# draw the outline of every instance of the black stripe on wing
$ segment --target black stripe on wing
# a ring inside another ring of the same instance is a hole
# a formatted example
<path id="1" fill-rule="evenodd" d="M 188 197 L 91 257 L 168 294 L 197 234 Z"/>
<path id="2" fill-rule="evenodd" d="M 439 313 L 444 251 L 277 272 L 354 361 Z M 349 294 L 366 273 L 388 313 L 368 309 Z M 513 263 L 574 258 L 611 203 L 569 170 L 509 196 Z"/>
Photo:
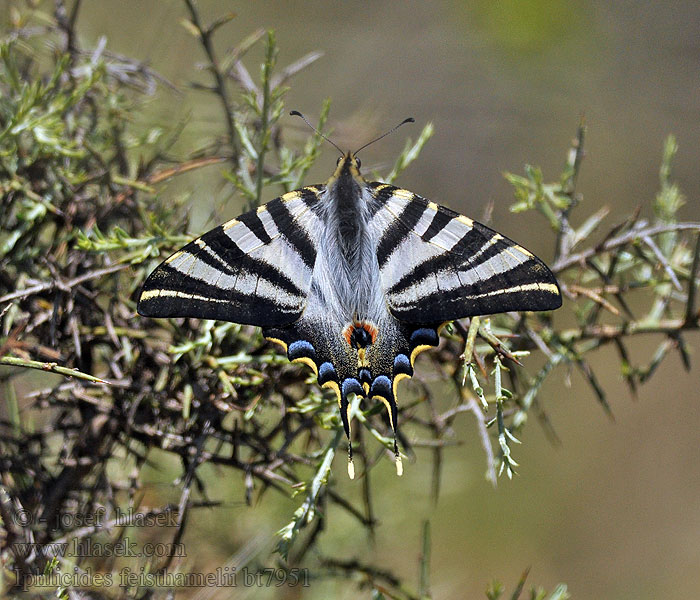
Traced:
<path id="1" fill-rule="evenodd" d="M 266 206 L 275 224 L 279 231 L 283 232 L 287 240 L 292 245 L 302 258 L 304 262 L 310 269 L 314 267 L 316 256 L 316 251 L 313 243 L 305 230 L 300 227 L 293 227 L 293 217 L 282 200 L 278 198 L 269 202 Z"/>
<path id="2" fill-rule="evenodd" d="M 379 242 L 377 250 L 377 257 L 380 269 L 384 266 L 396 247 L 408 234 L 419 221 L 425 210 L 425 205 L 417 201 L 409 201 L 397 218 L 388 228 L 383 234 Z"/>
<path id="3" fill-rule="evenodd" d="M 422 240 L 428 242 L 434 238 L 439 233 L 443 230 L 456 214 L 454 215 L 449 214 L 447 210 L 443 211 L 438 210 L 432 220 L 427 230 L 421 236 Z"/>
<path id="4" fill-rule="evenodd" d="M 203 259 L 227 272 L 236 273 L 251 273 L 269 281 L 282 290 L 290 294 L 300 296 L 304 294 L 291 279 L 295 273 L 287 273 L 281 271 L 279 267 L 259 258 L 254 258 L 249 254 L 244 253 L 229 236 L 225 234 L 223 228 L 220 226 L 199 238 L 213 253 L 223 260 L 218 261 L 208 252 L 204 248 L 196 254 L 198 259 Z M 311 257 L 311 267 L 316 255 L 315 250 L 312 245 L 306 254 Z M 296 229 L 290 220 L 285 226 Z M 286 232 L 281 234 L 289 242 L 289 237 Z M 269 242 L 264 243 L 269 246 L 272 241 L 268 235 Z M 307 258 L 303 257 L 305 264 Z"/>
<path id="5" fill-rule="evenodd" d="M 239 216 L 237 220 L 245 224 L 248 228 L 258 239 L 263 244 L 270 244 L 271 238 L 265 229 L 264 225 L 257 211 L 250 211 Z"/>

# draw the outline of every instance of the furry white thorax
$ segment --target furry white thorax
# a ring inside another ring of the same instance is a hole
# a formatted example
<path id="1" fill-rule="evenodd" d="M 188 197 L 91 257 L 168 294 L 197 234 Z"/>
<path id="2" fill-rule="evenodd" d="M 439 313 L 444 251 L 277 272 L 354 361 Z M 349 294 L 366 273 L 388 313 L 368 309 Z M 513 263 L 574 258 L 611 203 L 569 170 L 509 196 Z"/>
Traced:
<path id="1" fill-rule="evenodd" d="M 312 279 L 311 296 L 318 295 L 324 310 L 332 314 L 338 322 L 350 322 L 354 320 L 369 320 L 377 323 L 387 312 L 385 299 L 381 290 L 379 270 L 376 254 L 378 240 L 371 235 L 370 224 L 374 199 L 366 184 L 357 178 L 352 181 L 357 187 L 354 193 L 341 198 L 336 189 L 337 181 L 332 182 L 321 194 L 317 215 L 323 224 L 323 231 L 318 240 L 319 249 Z M 355 204 L 348 207 L 348 201 Z M 339 205 L 344 200 L 346 205 Z"/>

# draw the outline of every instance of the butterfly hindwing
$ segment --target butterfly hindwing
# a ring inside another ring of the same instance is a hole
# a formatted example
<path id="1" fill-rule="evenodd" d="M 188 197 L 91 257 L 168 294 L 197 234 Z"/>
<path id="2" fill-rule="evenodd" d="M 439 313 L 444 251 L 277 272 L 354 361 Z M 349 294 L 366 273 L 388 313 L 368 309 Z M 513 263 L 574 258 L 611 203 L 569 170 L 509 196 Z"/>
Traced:
<path id="1" fill-rule="evenodd" d="M 439 344 L 438 325 L 418 325 L 402 323 L 389 315 L 377 324 L 359 323 L 343 326 L 324 315 L 305 313 L 298 321 L 288 326 L 264 328 L 263 333 L 266 338 L 282 345 L 290 361 L 305 364 L 311 368 L 317 376 L 320 385 L 335 392 L 340 410 L 341 419 L 346 433 L 350 438 L 349 397 L 351 393 L 373 400 L 381 401 L 386 407 L 390 426 L 395 432 L 398 422 L 397 386 L 402 379 L 413 375 L 414 360 L 419 352 Z M 358 331 L 365 332 L 364 336 L 352 336 Z M 359 344 L 354 340 L 365 338 Z"/>
<path id="2" fill-rule="evenodd" d="M 377 193 L 385 199 L 374 216 L 373 225 L 380 239 L 377 250 L 381 282 L 391 313 L 399 320 L 414 323 L 433 321 L 442 322 L 470 316 L 511 311 L 556 309 L 561 305 L 561 297 L 554 275 L 538 258 L 511 240 L 477 222 L 407 191 L 388 186 Z"/>
<path id="3" fill-rule="evenodd" d="M 138 305 L 138 312 L 144 316 L 159 317 L 193 317 L 223 320 L 260 326 L 278 326 L 293 322 L 299 318 L 304 309 L 311 281 L 316 254 L 313 232 L 317 220 L 309 208 L 317 201 L 318 190 L 312 187 L 287 194 L 208 232 L 168 258 L 147 278 Z"/>

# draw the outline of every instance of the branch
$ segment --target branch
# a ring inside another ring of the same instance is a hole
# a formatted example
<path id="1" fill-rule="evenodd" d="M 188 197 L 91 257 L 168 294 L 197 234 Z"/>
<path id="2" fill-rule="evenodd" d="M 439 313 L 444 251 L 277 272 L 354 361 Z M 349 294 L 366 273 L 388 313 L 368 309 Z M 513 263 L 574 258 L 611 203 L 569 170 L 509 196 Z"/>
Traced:
<path id="1" fill-rule="evenodd" d="M 201 23 L 197 9 L 193 0 L 184 0 L 191 16 L 191 21 L 198 33 L 200 40 L 210 62 L 211 70 L 215 80 L 215 86 L 213 91 L 219 96 L 223 110 L 232 151 L 231 161 L 234 166 L 236 165 L 239 153 L 236 130 L 234 122 L 233 108 L 228 96 L 226 89 L 224 77 L 215 54 L 212 42 L 212 35 L 216 28 L 216 24 L 209 28 L 205 29 Z"/>
<path id="2" fill-rule="evenodd" d="M 21 290 L 0 297 L 0 303 L 7 302 L 23 298 L 52 289 L 57 288 L 63 291 L 69 291 L 76 286 L 88 281 L 123 269 L 130 265 L 120 264 L 116 264 L 104 268 L 89 272 L 67 281 L 55 280 L 43 283 Z"/>
<path id="3" fill-rule="evenodd" d="M 0 357 L 0 364 L 29 368 L 51 372 L 66 376 L 74 377 L 96 383 L 110 385 L 110 382 L 94 376 L 81 372 L 77 370 L 61 366 L 53 362 L 43 362 L 31 360 L 27 360 L 15 357 L 4 356 L 6 357 Z"/>
<path id="4" fill-rule="evenodd" d="M 689 285 L 685 316 L 685 322 L 697 325 L 699 316 L 695 308 L 695 302 L 698 285 L 696 281 L 700 267 L 700 236 L 698 236 L 696 240 L 692 264 L 689 277 Z"/>
<path id="5" fill-rule="evenodd" d="M 660 333 L 671 335 L 683 330 L 700 330 L 700 325 L 697 321 L 697 314 L 694 322 L 683 319 L 670 319 L 654 321 L 634 321 L 628 322 L 621 326 L 603 324 L 587 326 L 581 329 L 571 329 L 560 332 L 558 336 L 562 343 L 569 344 L 582 340 L 595 339 L 605 342 L 632 335 Z"/>
<path id="6" fill-rule="evenodd" d="M 593 247 L 572 255 L 569 255 L 557 261 L 550 267 L 553 272 L 558 274 L 571 267 L 580 265 L 589 259 L 605 251 L 609 251 L 633 242 L 644 237 L 655 236 L 663 233 L 688 230 L 693 231 L 700 231 L 700 222 L 685 222 L 672 224 L 644 227 L 638 228 L 617 237 L 606 240 L 603 244 Z"/>

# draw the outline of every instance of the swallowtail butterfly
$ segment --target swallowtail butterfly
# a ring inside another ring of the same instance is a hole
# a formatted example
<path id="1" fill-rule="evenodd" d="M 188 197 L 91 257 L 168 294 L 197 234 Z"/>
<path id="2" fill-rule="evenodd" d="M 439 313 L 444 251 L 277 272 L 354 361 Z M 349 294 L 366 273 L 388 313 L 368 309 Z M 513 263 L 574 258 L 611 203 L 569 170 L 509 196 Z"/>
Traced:
<path id="1" fill-rule="evenodd" d="M 312 185 L 287 193 L 208 232 L 166 259 L 146 280 L 138 304 L 138 314 L 150 317 L 194 317 L 261 326 L 265 337 L 281 345 L 291 361 L 305 363 L 315 372 L 321 385 L 335 390 L 345 433 L 351 439 L 349 395 L 379 400 L 387 407 L 399 475 L 402 471 L 396 438 L 397 416 L 397 389 L 400 379 L 412 376 L 417 353 L 438 345 L 440 325 L 459 318 L 512 311 L 539 311 L 557 309 L 562 303 L 556 279 L 544 263 L 527 250 L 488 227 L 404 189 L 363 179 L 356 153 L 349 152 L 340 157 L 335 172 L 325 184 Z M 352 448 L 349 444 L 349 474 L 353 478 Z"/>

